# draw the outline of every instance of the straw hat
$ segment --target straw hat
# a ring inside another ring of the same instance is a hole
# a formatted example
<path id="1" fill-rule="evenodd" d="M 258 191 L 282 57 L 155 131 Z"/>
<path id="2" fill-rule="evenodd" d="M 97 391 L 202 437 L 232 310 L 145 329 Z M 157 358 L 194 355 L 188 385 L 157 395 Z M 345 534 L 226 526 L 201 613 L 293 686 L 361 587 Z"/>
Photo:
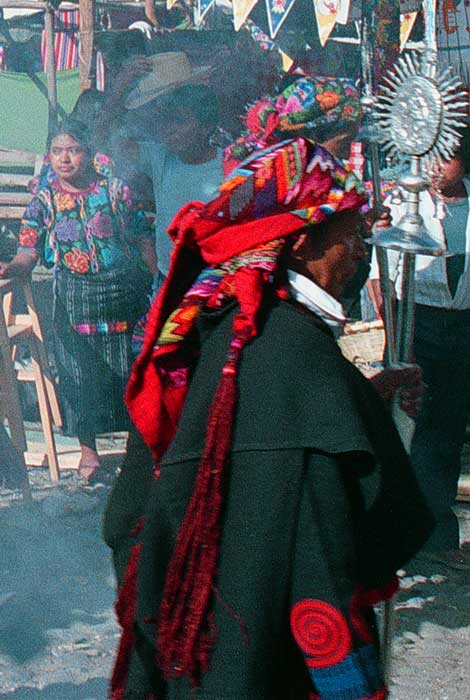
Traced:
<path id="1" fill-rule="evenodd" d="M 211 66 L 193 67 L 185 53 L 181 52 L 166 52 L 147 57 L 152 63 L 152 68 L 150 72 L 142 77 L 135 88 L 131 91 L 126 100 L 125 105 L 127 109 L 135 109 L 158 97 L 166 94 L 183 85 L 202 81 L 209 76 L 212 70 Z"/>

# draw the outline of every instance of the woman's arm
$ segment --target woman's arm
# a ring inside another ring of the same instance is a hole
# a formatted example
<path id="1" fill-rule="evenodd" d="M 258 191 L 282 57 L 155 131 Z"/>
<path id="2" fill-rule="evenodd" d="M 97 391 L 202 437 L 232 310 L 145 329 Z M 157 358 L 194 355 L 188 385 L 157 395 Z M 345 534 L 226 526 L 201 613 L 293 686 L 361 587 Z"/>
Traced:
<path id="1" fill-rule="evenodd" d="M 143 237 L 139 237 L 137 243 L 139 247 L 141 256 L 146 266 L 151 273 L 154 274 L 156 273 L 158 268 L 157 263 L 157 259 L 155 249 L 155 244 L 153 238 Z"/>
<path id="2" fill-rule="evenodd" d="M 0 278 L 4 279 L 9 277 L 26 276 L 32 271 L 37 261 L 39 256 L 36 251 L 33 250 L 30 252 L 19 251 L 9 263 L 0 262 Z"/>
<path id="3" fill-rule="evenodd" d="M 115 191 L 118 193 L 117 206 L 121 215 L 121 225 L 125 227 L 123 232 L 128 242 L 138 247 L 141 257 L 149 271 L 154 275 L 157 271 L 157 259 L 155 249 L 155 243 L 153 230 L 144 211 L 134 206 L 133 198 L 129 186 L 124 182 L 117 180 L 119 184 Z"/>

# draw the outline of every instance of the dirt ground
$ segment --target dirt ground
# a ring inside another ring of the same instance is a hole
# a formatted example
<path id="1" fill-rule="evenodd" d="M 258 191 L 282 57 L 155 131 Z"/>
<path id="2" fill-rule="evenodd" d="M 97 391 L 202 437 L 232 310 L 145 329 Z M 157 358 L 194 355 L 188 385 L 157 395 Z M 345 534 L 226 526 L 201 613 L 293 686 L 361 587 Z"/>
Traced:
<path id="1" fill-rule="evenodd" d="M 33 504 L 25 506 L 16 493 L 0 490 L 0 525 L 2 536 L 0 579 L 0 698 L 11 700 L 105 700 L 118 634 L 113 609 L 115 592 L 109 553 L 101 538 L 101 519 L 109 488 L 104 486 L 84 487 L 74 472 L 65 472 L 59 486 L 52 486 L 44 470 L 36 469 L 31 472 L 34 496 Z M 470 572 L 455 572 L 435 564 L 414 563 L 402 577 L 402 589 L 396 600 L 396 621 L 393 655 L 391 700 L 470 700 Z M 462 540 L 470 542 L 470 504 L 460 504 L 457 509 L 461 524 Z"/>

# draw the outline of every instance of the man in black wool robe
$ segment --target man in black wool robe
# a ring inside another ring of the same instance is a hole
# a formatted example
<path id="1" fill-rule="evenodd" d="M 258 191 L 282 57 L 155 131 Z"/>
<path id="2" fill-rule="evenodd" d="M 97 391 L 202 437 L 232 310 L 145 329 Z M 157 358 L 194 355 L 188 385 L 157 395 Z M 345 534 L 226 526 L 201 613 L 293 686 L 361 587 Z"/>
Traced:
<path id="1" fill-rule="evenodd" d="M 222 184 L 219 197 L 208 204 L 192 203 L 180 210 L 169 231 L 176 241 L 170 272 L 149 316 L 143 348 L 128 386 L 127 401 L 136 431 L 106 512 L 105 538 L 113 550 L 119 585 L 117 612 L 123 629 L 111 684 L 111 700 L 384 700 L 387 696 L 378 655 L 379 647 L 372 606 L 397 590 L 395 572 L 421 548 L 433 526 L 386 404 L 373 386 L 342 355 L 334 338 L 345 319 L 338 297 L 366 251 L 362 241 L 365 199 L 355 178 L 322 147 L 296 137 L 267 148 L 244 161 Z"/>

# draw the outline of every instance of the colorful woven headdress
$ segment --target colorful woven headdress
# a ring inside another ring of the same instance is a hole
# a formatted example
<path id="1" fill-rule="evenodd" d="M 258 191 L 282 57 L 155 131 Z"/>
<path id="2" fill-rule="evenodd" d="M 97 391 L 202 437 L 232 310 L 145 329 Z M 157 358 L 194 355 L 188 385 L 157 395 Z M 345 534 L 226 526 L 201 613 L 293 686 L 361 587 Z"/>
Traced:
<path id="1" fill-rule="evenodd" d="M 304 76 L 294 81 L 277 96 L 260 100 L 250 107 L 245 117 L 246 133 L 226 149 L 224 155 L 224 170 L 227 174 L 249 155 L 285 138 L 300 132 L 304 137 L 306 132 L 312 133 L 314 140 L 322 140 L 324 134 L 333 129 L 337 132 L 359 120 L 361 115 L 360 94 L 353 80 L 346 78 L 318 77 L 312 78 Z"/>
<path id="2" fill-rule="evenodd" d="M 263 151 L 243 163 L 220 187 L 220 195 L 208 204 L 190 203 L 179 212 L 170 228 L 170 235 L 176 240 L 168 277 L 149 315 L 142 352 L 134 366 L 126 397 L 130 415 L 154 455 L 157 465 L 176 432 L 184 403 L 190 375 L 198 357 L 197 316 L 202 307 L 220 308 L 234 299 L 238 302 L 227 357 L 208 418 L 206 440 L 189 505 L 178 535 L 158 617 L 158 655 L 160 668 L 166 679 L 188 674 L 193 684 L 208 667 L 212 639 L 208 619 L 215 579 L 220 535 L 224 468 L 230 448 L 235 409 L 238 362 L 244 347 L 258 334 L 257 317 L 265 292 L 269 288 L 282 296 L 282 281 L 278 273 L 278 263 L 286 237 L 298 234 L 307 225 L 320 223 L 335 213 L 358 210 L 366 201 L 354 176 L 343 168 L 325 149 L 299 138 L 286 141 Z M 124 630 L 119 657 L 121 666 L 130 653 L 132 634 L 130 622 Z M 122 667 L 115 670 L 115 678 L 122 678 Z"/>

